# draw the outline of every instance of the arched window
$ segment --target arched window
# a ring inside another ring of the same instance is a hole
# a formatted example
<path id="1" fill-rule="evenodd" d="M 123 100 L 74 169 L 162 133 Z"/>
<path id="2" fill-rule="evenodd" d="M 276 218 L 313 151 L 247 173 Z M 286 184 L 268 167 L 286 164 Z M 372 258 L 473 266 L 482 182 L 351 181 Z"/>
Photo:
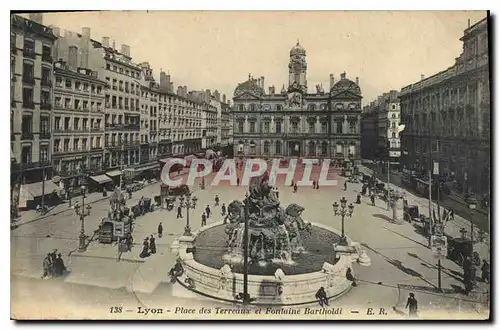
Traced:
<path id="1" fill-rule="evenodd" d="M 322 155 L 327 155 L 328 153 L 328 145 L 326 141 L 323 141 L 321 147 L 321 151 Z"/>
<path id="2" fill-rule="evenodd" d="M 269 149 L 270 145 L 269 141 L 265 141 L 264 144 L 264 153 L 267 154 L 269 153 Z"/>
<path id="3" fill-rule="evenodd" d="M 342 145 L 341 143 L 337 143 L 336 146 L 336 153 L 342 153 Z"/>
<path id="4" fill-rule="evenodd" d="M 251 154 L 255 154 L 256 150 L 256 145 L 254 140 L 251 140 L 249 145 L 250 147 L 250 152 Z"/>
<path id="5" fill-rule="evenodd" d="M 392 134 L 392 138 L 396 138 L 396 134 L 394 131 Z"/>
<path id="6" fill-rule="evenodd" d="M 316 153 L 315 149 L 315 145 L 314 141 L 310 141 L 308 145 L 308 153 L 310 156 L 314 156 Z"/>
<path id="7" fill-rule="evenodd" d="M 309 104 L 308 106 L 308 110 L 313 111 L 317 110 L 316 109 L 316 105 L 314 104 Z"/>
<path id="8" fill-rule="evenodd" d="M 275 146 L 275 153 L 277 154 L 281 154 L 282 152 L 281 148 L 282 149 L 281 141 L 276 141 Z"/>

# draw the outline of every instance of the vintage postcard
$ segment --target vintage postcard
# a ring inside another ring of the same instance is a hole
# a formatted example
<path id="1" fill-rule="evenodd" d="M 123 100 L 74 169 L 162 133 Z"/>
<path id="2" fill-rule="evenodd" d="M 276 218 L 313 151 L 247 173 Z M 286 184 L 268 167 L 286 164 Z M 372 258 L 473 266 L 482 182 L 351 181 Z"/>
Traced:
<path id="1" fill-rule="evenodd" d="M 490 56 L 491 30 L 488 11 L 176 11 L 110 11 L 106 12 L 11 13 L 11 152 L 11 315 L 12 319 L 181 320 L 407 320 L 453 319 L 486 320 L 490 318 L 491 93 Z"/>

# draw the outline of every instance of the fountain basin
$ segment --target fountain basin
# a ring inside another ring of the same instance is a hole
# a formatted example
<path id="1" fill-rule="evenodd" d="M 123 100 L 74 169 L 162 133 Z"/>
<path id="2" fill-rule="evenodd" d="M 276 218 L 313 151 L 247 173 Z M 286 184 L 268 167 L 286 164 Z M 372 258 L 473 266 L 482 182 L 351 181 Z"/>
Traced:
<path id="1" fill-rule="evenodd" d="M 340 237 L 340 233 L 336 230 L 320 224 L 312 223 L 312 235 L 304 243 L 308 252 L 302 256 L 298 255 L 294 256 L 295 265 L 285 265 L 273 264 L 264 266 L 256 264 L 252 265 L 248 277 L 248 292 L 254 300 L 252 304 L 263 305 L 296 305 L 316 302 L 316 292 L 323 286 L 329 298 L 336 298 L 349 291 L 352 287 L 352 281 L 347 279 L 346 274 L 350 267 L 353 274 L 352 263 L 359 259 L 359 246 L 347 237 L 347 245 L 353 248 L 348 252 L 335 253 L 334 246 Z M 225 252 L 224 246 L 219 247 L 217 236 L 224 226 L 221 221 L 202 228 L 191 237 L 181 237 L 172 245 L 172 249 L 182 261 L 184 273 L 179 279 L 179 283 L 187 289 L 207 297 L 233 302 L 241 302 L 236 296 L 243 291 L 243 282 L 242 265 L 238 264 L 229 265 L 220 258 Z M 186 248 L 196 246 L 196 251 L 188 253 Z M 209 244 L 210 233 L 215 235 L 213 242 Z M 314 257 L 315 250 L 319 250 L 318 254 Z"/>

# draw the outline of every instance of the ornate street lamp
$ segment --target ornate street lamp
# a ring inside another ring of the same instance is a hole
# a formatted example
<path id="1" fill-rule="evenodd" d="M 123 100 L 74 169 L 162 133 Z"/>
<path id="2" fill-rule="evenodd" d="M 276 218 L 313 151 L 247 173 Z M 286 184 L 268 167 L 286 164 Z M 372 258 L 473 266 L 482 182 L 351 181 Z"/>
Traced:
<path id="1" fill-rule="evenodd" d="M 82 204 L 80 207 L 77 203 L 77 205 L 75 205 L 75 211 L 76 215 L 80 217 L 81 224 L 79 240 L 79 244 L 78 251 L 82 252 L 86 251 L 86 239 L 84 221 L 85 221 L 85 217 L 90 215 L 91 206 L 89 205 L 88 204 L 85 208 L 85 194 L 86 186 L 82 184 L 81 188 L 83 193 L 82 196 Z"/>
<path id="2" fill-rule="evenodd" d="M 345 235 L 344 227 L 345 217 L 351 217 L 353 213 L 354 209 L 354 206 L 351 202 L 348 207 L 347 205 L 347 201 L 345 197 L 342 197 L 341 201 L 340 199 L 340 207 L 339 209 L 339 205 L 336 201 L 333 204 L 334 215 L 340 215 L 341 217 L 341 229 L 342 233 L 339 244 L 344 245 L 348 244 Z"/>
<path id="3" fill-rule="evenodd" d="M 184 236 L 190 236 L 192 235 L 191 230 L 189 219 L 189 210 L 195 208 L 197 200 L 198 200 L 195 195 L 191 197 L 191 193 L 186 193 L 186 197 L 182 196 L 180 198 L 180 207 L 182 208 L 186 208 L 186 210 L 187 218 L 186 216 L 187 222 L 184 230 Z"/>

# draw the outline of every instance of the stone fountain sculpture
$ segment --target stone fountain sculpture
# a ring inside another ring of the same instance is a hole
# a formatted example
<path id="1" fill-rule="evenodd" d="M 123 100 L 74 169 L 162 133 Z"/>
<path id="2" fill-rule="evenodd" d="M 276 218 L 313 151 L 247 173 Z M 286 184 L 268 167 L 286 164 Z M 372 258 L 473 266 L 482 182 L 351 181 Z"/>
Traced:
<path id="1" fill-rule="evenodd" d="M 229 238 L 226 245 L 227 253 L 224 257 L 225 261 L 231 264 L 243 262 L 243 241 L 245 216 L 248 216 L 249 226 L 249 252 L 250 262 L 257 262 L 264 265 L 269 263 L 288 264 L 293 264 L 292 254 L 305 252 L 302 237 L 311 233 L 311 224 L 304 221 L 301 217 L 304 208 L 296 204 L 290 204 L 285 209 L 281 207 L 276 194 L 268 184 L 268 175 L 264 173 L 262 177 L 254 178 L 250 184 L 249 194 L 243 202 L 236 200 L 228 205 L 228 222 L 225 231 Z"/>

